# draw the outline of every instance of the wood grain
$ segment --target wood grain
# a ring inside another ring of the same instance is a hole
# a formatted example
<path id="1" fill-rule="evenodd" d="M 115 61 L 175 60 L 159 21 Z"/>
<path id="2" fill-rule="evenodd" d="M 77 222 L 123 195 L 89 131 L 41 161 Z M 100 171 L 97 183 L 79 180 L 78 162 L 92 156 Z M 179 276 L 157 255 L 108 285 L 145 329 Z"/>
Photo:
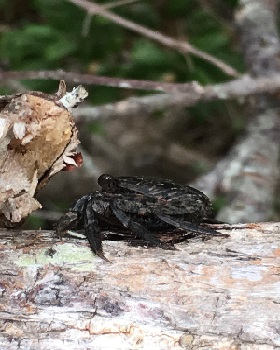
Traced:
<path id="1" fill-rule="evenodd" d="M 280 349 L 280 222 L 227 226 L 220 226 L 221 232 L 231 234 L 228 238 L 215 237 L 206 241 L 198 239 L 178 244 L 175 251 L 130 246 L 125 242 L 104 242 L 104 250 L 111 263 L 106 262 L 93 255 L 86 241 L 72 239 L 61 241 L 57 239 L 52 231 L 0 231 L 0 329 L 0 349 L 165 349 Z"/>

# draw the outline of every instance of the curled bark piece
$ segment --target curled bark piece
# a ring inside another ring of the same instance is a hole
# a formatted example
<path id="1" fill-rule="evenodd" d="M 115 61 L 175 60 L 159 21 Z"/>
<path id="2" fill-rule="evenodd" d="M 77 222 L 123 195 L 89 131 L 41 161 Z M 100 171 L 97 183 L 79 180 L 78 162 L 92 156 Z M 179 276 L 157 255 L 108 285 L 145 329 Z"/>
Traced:
<path id="1" fill-rule="evenodd" d="M 74 160 L 77 154 L 76 149 L 78 143 L 77 130 L 70 110 L 87 96 L 86 90 L 80 86 L 67 93 L 65 83 L 61 81 L 58 92 L 54 95 L 45 94 L 41 92 L 33 92 L 8 96 L 1 98 L 0 113 L 0 227 L 11 226 L 21 222 L 32 212 L 42 206 L 33 196 L 39 191 L 53 175 L 70 165 L 78 165 Z M 79 165 L 82 163 L 79 157 Z"/>

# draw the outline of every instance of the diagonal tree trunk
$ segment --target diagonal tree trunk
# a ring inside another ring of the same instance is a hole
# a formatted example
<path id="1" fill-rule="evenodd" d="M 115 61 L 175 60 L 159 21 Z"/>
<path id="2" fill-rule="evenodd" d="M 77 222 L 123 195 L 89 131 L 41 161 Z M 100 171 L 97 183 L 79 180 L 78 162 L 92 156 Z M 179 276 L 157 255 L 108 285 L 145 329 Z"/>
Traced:
<path id="1" fill-rule="evenodd" d="M 231 223 L 252 221 L 256 222 L 270 219 L 273 209 L 273 203 L 274 191 L 279 170 L 278 166 L 279 152 L 280 125 L 279 121 L 280 109 L 276 96 L 257 95 L 249 100 L 248 112 L 251 116 L 245 137 L 236 144 L 228 158 L 220 162 L 214 170 L 197 181 L 196 185 L 200 188 L 204 188 L 206 193 L 210 183 L 213 190 L 215 182 L 229 198 L 228 204 L 219 212 L 219 219 Z M 242 0 L 240 4 L 240 8 L 236 15 L 236 22 L 240 31 L 241 44 L 248 72 L 255 78 L 272 77 L 280 71 L 280 42 L 277 27 L 276 17 L 279 4 L 277 0 Z"/>

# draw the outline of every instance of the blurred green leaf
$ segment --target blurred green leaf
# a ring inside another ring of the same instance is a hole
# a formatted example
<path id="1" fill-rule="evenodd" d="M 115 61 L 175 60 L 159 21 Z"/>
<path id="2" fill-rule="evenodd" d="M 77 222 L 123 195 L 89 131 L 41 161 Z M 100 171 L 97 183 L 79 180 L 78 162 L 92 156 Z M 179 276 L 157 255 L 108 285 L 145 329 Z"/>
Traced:
<path id="1" fill-rule="evenodd" d="M 88 123 L 88 130 L 92 133 L 100 136 L 104 136 L 105 135 L 105 131 L 103 123 L 100 121 L 95 121 Z"/>
<path id="2" fill-rule="evenodd" d="M 45 68 L 59 66 L 58 60 L 75 50 L 75 46 L 67 35 L 59 32 L 53 28 L 47 25 L 30 24 L 25 26 L 20 30 L 16 30 L 7 32 L 2 36 L 1 41 L 0 59 L 7 60 L 11 66 L 16 68 L 35 69 L 40 67 L 44 64 Z"/>
<path id="3" fill-rule="evenodd" d="M 52 43 L 47 46 L 45 53 L 45 57 L 51 61 L 54 61 L 65 57 L 71 53 L 75 52 L 76 48 L 76 44 L 69 39 L 71 38 L 61 37 L 59 40 Z"/>
<path id="4" fill-rule="evenodd" d="M 33 215 L 30 215 L 24 224 L 24 228 L 32 229 L 36 229 L 41 228 L 44 226 L 44 220 L 41 218 L 37 217 Z"/>
<path id="5" fill-rule="evenodd" d="M 206 51 L 210 53 L 215 53 L 217 56 L 221 50 L 225 50 L 227 45 L 229 44 L 229 37 L 223 32 L 209 32 L 204 35 L 203 35 L 192 41 L 192 44 L 198 47 L 198 48 L 202 48 L 206 50 Z"/>
<path id="6" fill-rule="evenodd" d="M 164 65 L 168 60 L 168 55 L 160 48 L 155 44 L 152 42 L 142 39 L 138 39 L 140 40 L 135 41 L 134 46 L 132 49 L 131 53 L 131 57 L 134 61 L 143 65 L 149 66 Z"/>
<path id="7" fill-rule="evenodd" d="M 222 196 L 220 195 L 218 196 L 212 201 L 215 212 L 218 212 L 227 204 L 227 200 L 226 196 Z"/>

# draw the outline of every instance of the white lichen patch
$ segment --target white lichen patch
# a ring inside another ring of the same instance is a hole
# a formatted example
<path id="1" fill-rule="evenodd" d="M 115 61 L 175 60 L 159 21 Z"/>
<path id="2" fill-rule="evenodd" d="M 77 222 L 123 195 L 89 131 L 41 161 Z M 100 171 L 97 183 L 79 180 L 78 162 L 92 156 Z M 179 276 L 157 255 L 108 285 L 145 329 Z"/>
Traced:
<path id="1" fill-rule="evenodd" d="M 59 101 L 62 103 L 65 108 L 70 109 L 77 106 L 80 103 L 88 96 L 88 93 L 83 86 L 79 85 L 78 87 L 74 88 L 73 89 L 71 92 L 65 94 Z"/>
<path id="2" fill-rule="evenodd" d="M 17 266 L 26 267 L 35 264 L 41 267 L 48 264 L 60 265 L 72 269 L 84 271 L 92 271 L 93 265 L 99 258 L 94 255 L 89 247 L 83 247 L 70 243 L 59 243 L 52 246 L 54 254 L 49 254 L 49 249 L 38 249 L 33 255 L 21 253 L 19 257 L 15 262 Z"/>

